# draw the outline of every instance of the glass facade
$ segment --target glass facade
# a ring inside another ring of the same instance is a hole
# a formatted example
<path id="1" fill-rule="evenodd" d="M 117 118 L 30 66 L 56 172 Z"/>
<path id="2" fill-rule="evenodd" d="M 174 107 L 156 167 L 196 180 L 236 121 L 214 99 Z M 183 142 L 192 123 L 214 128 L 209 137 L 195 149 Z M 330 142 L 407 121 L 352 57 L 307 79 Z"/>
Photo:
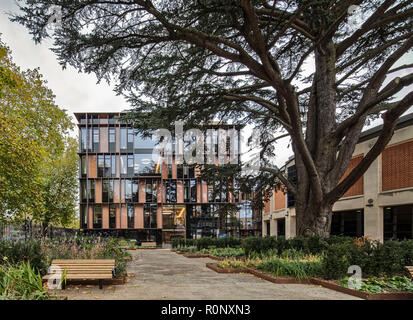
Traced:
<path id="1" fill-rule="evenodd" d="M 137 233 L 148 241 L 152 239 L 158 240 L 163 237 L 161 229 L 165 229 L 169 233 L 165 239 L 175 236 L 217 235 L 220 222 L 215 213 L 216 207 L 211 207 L 208 203 L 208 198 L 213 202 L 223 203 L 229 201 L 228 195 L 223 192 L 213 193 L 214 186 L 208 186 L 199 180 L 194 166 L 175 163 L 174 156 L 165 160 L 152 152 L 156 144 L 151 137 L 143 137 L 135 130 L 118 121 L 115 114 L 86 114 L 79 118 L 79 142 L 80 222 L 82 228 L 97 229 L 111 229 L 132 231 L 141 229 L 142 233 Z M 218 142 L 218 130 L 214 130 L 211 141 Z M 227 150 L 231 144 L 227 142 Z M 213 151 L 217 151 L 216 145 Z"/>

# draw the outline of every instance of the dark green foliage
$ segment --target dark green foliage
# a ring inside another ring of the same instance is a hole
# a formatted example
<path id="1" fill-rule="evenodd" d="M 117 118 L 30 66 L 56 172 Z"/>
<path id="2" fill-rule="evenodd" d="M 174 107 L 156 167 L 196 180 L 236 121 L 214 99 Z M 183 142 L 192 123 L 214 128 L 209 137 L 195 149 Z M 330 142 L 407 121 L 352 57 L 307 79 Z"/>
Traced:
<path id="1" fill-rule="evenodd" d="M 324 276 L 327 279 L 338 279 L 346 276 L 348 267 L 352 265 L 357 265 L 361 267 L 363 277 L 368 276 L 390 276 L 407 274 L 404 267 L 411 264 L 413 257 L 413 240 L 405 240 L 400 242 L 394 241 L 389 241 L 382 243 L 374 241 L 370 242 L 368 241 L 363 245 L 359 247 L 354 243 L 350 242 L 341 244 L 337 243 L 328 247 L 324 254 L 323 264 Z"/>
<path id="2" fill-rule="evenodd" d="M 35 240 L 18 241 L 0 240 L 0 264 L 5 263 L 14 264 L 18 264 L 21 262 L 30 262 L 31 267 L 37 272 L 43 274 L 47 272 L 48 265 L 45 257 L 41 249 L 41 245 L 39 241 Z"/>
<path id="3" fill-rule="evenodd" d="M 176 238 L 172 239 L 171 243 L 173 248 L 178 248 L 182 246 L 196 246 L 198 250 L 206 249 L 210 247 L 223 248 L 229 247 L 233 248 L 241 246 L 241 240 L 236 238 L 229 237 L 225 238 L 219 238 L 203 237 L 199 239 L 190 239 Z"/>
<path id="4" fill-rule="evenodd" d="M 322 275 L 322 264 L 318 261 L 306 261 L 294 260 L 276 259 L 271 260 L 263 262 L 258 265 L 257 269 L 264 271 L 273 273 L 277 276 L 282 276 L 293 277 L 297 279 L 302 279 L 312 277 L 317 277 Z"/>
<path id="5" fill-rule="evenodd" d="M 253 252 L 260 253 L 264 253 L 269 250 L 276 250 L 279 255 L 284 251 L 290 249 L 295 249 L 307 254 L 318 254 L 324 252 L 331 244 L 340 243 L 351 242 L 353 238 L 347 237 L 333 237 L 325 238 L 317 236 L 313 236 L 311 237 L 296 237 L 289 239 L 285 239 L 285 237 L 266 237 L 262 238 L 258 237 L 250 237 L 243 240 L 243 247 L 247 255 Z"/>

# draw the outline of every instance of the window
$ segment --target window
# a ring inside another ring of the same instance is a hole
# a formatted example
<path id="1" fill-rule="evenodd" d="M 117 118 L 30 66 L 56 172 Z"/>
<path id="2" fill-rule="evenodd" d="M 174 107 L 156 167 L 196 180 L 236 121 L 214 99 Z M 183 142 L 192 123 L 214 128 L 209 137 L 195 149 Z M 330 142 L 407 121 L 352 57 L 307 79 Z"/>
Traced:
<path id="1" fill-rule="evenodd" d="M 125 180 L 125 201 L 128 202 L 132 202 L 132 181 L 130 180 Z"/>
<path id="2" fill-rule="evenodd" d="M 93 228 L 98 228 L 98 229 L 102 228 L 102 209 L 101 205 L 94 205 L 93 220 Z"/>
<path id="3" fill-rule="evenodd" d="M 116 131 L 114 127 L 110 127 L 108 131 L 109 137 L 109 152 L 115 152 L 116 150 Z"/>
<path id="4" fill-rule="evenodd" d="M 196 184 L 196 180 L 192 179 L 190 180 L 184 180 L 184 202 L 197 202 L 197 195 Z"/>
<path id="5" fill-rule="evenodd" d="M 87 229 L 88 221 L 88 209 L 87 205 L 81 205 L 81 228 L 83 229 Z"/>
<path id="6" fill-rule="evenodd" d="M 116 177 L 116 157 L 115 155 L 111 155 L 111 175 L 112 177 Z"/>
<path id="7" fill-rule="evenodd" d="M 158 181 L 153 179 L 146 179 L 146 202 L 157 202 L 157 195 Z"/>
<path id="8" fill-rule="evenodd" d="M 177 178 L 179 179 L 183 178 L 183 165 L 181 164 L 179 164 L 175 167 L 177 167 Z"/>
<path id="9" fill-rule="evenodd" d="M 80 133 L 81 137 L 80 152 L 86 152 L 87 146 L 87 131 L 85 127 L 82 127 Z"/>
<path id="10" fill-rule="evenodd" d="M 98 155 L 97 159 L 98 165 L 98 177 L 103 177 L 104 175 L 104 156 L 102 155 Z"/>
<path id="11" fill-rule="evenodd" d="M 87 175 L 87 168 L 86 155 L 82 155 L 81 158 L 81 177 L 86 177 Z"/>
<path id="12" fill-rule="evenodd" d="M 95 182 L 96 181 L 92 180 L 87 181 L 89 182 L 89 192 L 88 196 L 89 198 L 89 202 L 94 202 L 95 200 Z"/>
<path id="13" fill-rule="evenodd" d="M 134 206 L 132 204 L 128 204 L 127 209 L 127 218 L 128 228 L 134 228 Z"/>
<path id="14" fill-rule="evenodd" d="M 157 205 L 155 204 L 145 204 L 144 207 L 144 228 L 157 228 Z"/>
<path id="15" fill-rule="evenodd" d="M 127 130 L 127 148 L 128 152 L 133 152 L 134 144 L 134 133 L 133 129 L 129 128 Z"/>
<path id="16" fill-rule="evenodd" d="M 87 182 L 86 180 L 82 180 L 80 183 L 81 189 L 81 202 L 87 202 Z"/>
<path id="17" fill-rule="evenodd" d="M 93 152 L 99 152 L 99 129 L 98 127 L 94 127 L 93 130 Z"/>
<path id="18" fill-rule="evenodd" d="M 142 154 L 140 153 L 135 153 L 134 156 L 134 171 L 133 171 L 135 176 L 146 175 L 157 175 L 161 173 L 160 159 L 158 155 L 155 155 L 146 153 Z"/>
<path id="19" fill-rule="evenodd" d="M 214 202 L 213 191 L 213 186 L 208 185 L 208 202 Z"/>
<path id="20" fill-rule="evenodd" d="M 277 236 L 285 236 L 285 218 L 281 218 L 283 219 L 277 219 Z"/>
<path id="21" fill-rule="evenodd" d="M 107 180 L 103 180 L 102 183 L 102 202 L 108 202 L 109 200 L 109 181 Z"/>
<path id="22" fill-rule="evenodd" d="M 191 202 L 197 202 L 197 191 L 196 180 L 192 179 L 190 181 L 190 190 L 191 198 Z"/>
<path id="23" fill-rule="evenodd" d="M 113 229 L 116 228 L 116 205 L 114 204 L 110 204 L 109 209 L 109 228 Z"/>
<path id="24" fill-rule="evenodd" d="M 296 166 L 294 165 L 287 168 L 287 176 L 290 181 L 295 184 L 297 184 L 297 177 Z M 295 199 L 293 194 L 287 190 L 287 208 L 295 206 Z"/>
<path id="25" fill-rule="evenodd" d="M 92 151 L 93 141 L 93 135 L 92 128 L 89 128 L 88 131 L 88 140 L 87 149 L 90 153 Z"/>
<path id="26" fill-rule="evenodd" d="M 126 127 L 122 127 L 121 129 L 120 127 L 120 149 L 123 150 L 127 150 L 127 129 Z"/>
<path id="27" fill-rule="evenodd" d="M 136 130 L 135 130 L 133 134 L 134 145 L 134 149 L 153 149 L 155 145 L 155 143 L 152 139 L 152 137 L 143 137 L 139 134 L 138 134 Z"/>
<path id="28" fill-rule="evenodd" d="M 139 181 L 137 180 L 133 180 L 132 183 L 132 197 L 133 202 L 139 202 Z"/>
<path id="29" fill-rule="evenodd" d="M 174 180 L 165 180 L 165 194 L 166 202 L 171 203 L 173 203 L 177 201 L 177 192 L 176 181 Z"/>
<path id="30" fill-rule="evenodd" d="M 109 180 L 109 202 L 113 202 L 114 196 L 114 182 L 113 180 Z"/>
<path id="31" fill-rule="evenodd" d="M 121 177 L 126 177 L 127 173 L 127 156 L 125 155 L 121 155 L 120 158 L 120 171 Z"/>
<path id="32" fill-rule="evenodd" d="M 134 172 L 134 156 L 132 155 L 128 155 L 127 158 L 127 176 L 129 177 L 133 176 Z"/>
<path id="33" fill-rule="evenodd" d="M 187 206 L 185 205 L 167 205 L 162 207 L 162 220 L 163 228 L 168 229 L 176 229 L 185 230 L 186 220 L 186 214 Z"/>
<path id="34" fill-rule="evenodd" d="M 104 158 L 104 177 L 110 177 L 111 175 L 111 156 L 109 155 L 105 155 Z"/>

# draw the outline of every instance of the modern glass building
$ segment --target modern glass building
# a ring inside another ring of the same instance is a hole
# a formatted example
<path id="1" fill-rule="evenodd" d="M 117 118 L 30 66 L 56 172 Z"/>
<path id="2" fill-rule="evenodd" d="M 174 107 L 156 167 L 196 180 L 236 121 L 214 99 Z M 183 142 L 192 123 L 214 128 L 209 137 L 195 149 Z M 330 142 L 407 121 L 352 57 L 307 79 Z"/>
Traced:
<path id="1" fill-rule="evenodd" d="M 251 233 L 243 232 L 244 224 L 240 221 L 240 215 L 252 218 L 252 211 L 247 200 L 243 201 L 244 196 L 227 192 L 213 193 L 214 187 L 201 180 L 199 167 L 178 163 L 174 153 L 171 158 L 154 156 L 152 151 L 157 144 L 149 138 L 143 138 L 131 127 L 116 120 L 120 113 L 76 113 L 79 130 L 80 227 L 87 233 L 110 233 L 142 241 L 155 241 L 159 244 L 169 242 L 172 237 L 196 238 L 202 236 L 238 236 Z M 233 125 L 216 125 L 211 124 L 204 127 L 213 130 L 211 141 L 205 138 L 205 144 L 213 143 L 216 161 L 218 161 L 218 141 L 220 135 L 227 135 L 230 129 L 234 137 L 235 154 L 239 155 L 240 143 L 239 135 L 240 127 Z M 223 216 L 217 213 L 219 208 L 230 203 L 237 205 L 239 209 L 235 217 Z M 229 151 L 231 140 L 227 138 L 225 160 L 229 161 L 231 155 Z"/>

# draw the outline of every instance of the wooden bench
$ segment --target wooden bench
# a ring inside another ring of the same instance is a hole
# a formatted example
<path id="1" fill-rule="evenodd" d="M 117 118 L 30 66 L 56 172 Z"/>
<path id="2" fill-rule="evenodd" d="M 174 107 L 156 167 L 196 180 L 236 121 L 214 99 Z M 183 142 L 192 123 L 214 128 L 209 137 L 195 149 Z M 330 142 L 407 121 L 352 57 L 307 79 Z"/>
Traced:
<path id="1" fill-rule="evenodd" d="M 51 267 L 49 270 L 51 273 L 43 277 L 43 280 L 56 279 L 56 277 L 58 282 L 62 277 L 64 270 L 66 271 L 66 280 L 99 280 L 99 288 L 102 289 L 103 285 L 103 280 L 108 279 L 112 279 L 114 275 L 115 265 L 115 260 L 111 259 L 81 259 L 77 260 L 57 259 L 52 261 Z M 65 283 L 62 281 L 62 289 L 65 289 Z"/>
<path id="2" fill-rule="evenodd" d="M 405 268 L 409 271 L 411 277 L 413 280 L 413 266 L 406 266 Z"/>
<path id="3" fill-rule="evenodd" d="M 155 247 L 157 246 L 156 242 L 142 242 L 141 245 L 143 247 Z"/>

